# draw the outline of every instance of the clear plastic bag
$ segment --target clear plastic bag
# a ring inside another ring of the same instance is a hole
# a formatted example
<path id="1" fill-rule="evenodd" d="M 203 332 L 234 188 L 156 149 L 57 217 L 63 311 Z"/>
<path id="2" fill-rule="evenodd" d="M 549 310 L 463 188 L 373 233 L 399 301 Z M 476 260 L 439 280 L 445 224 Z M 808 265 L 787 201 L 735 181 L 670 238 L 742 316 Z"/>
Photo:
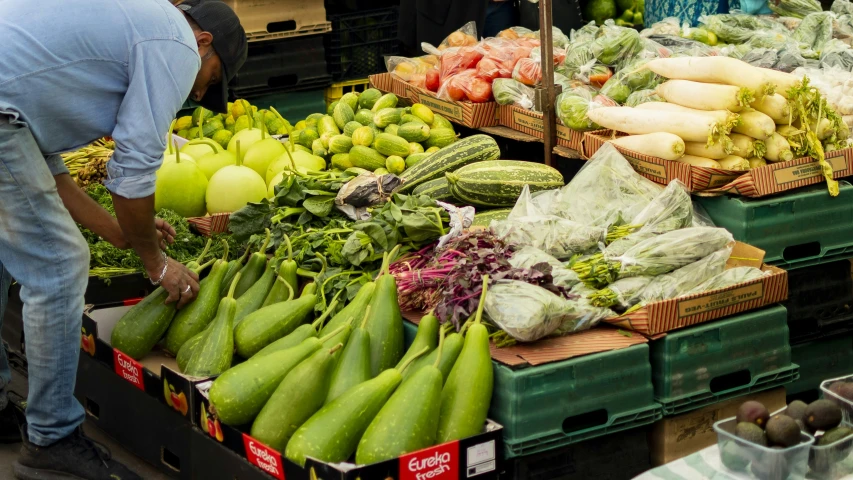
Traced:
<path id="1" fill-rule="evenodd" d="M 519 26 L 515 26 L 504 30 L 498 33 L 497 38 L 512 40 L 520 38 L 528 34 L 532 34 L 532 31 L 524 27 Z"/>
<path id="2" fill-rule="evenodd" d="M 650 303 L 672 298 L 676 298 L 687 293 L 700 284 L 720 273 L 724 270 L 731 253 L 730 248 L 723 248 L 697 261 L 675 270 L 667 274 L 657 276 L 648 284 L 641 294 L 642 303 Z"/>
<path id="3" fill-rule="evenodd" d="M 477 65 L 484 57 L 485 53 L 485 49 L 478 45 L 455 48 L 444 51 L 441 55 L 439 69 L 441 86 L 443 86 L 449 77 L 463 72 L 467 70 L 476 69 Z"/>
<path id="4" fill-rule="evenodd" d="M 699 260 L 704 257 L 727 246 L 730 252 L 735 240 L 726 229 L 710 227 L 690 227 L 661 234 L 639 243 L 625 252 L 622 256 L 609 260 L 618 262 L 618 278 L 643 275 L 655 276 L 667 273 Z"/>
<path id="5" fill-rule="evenodd" d="M 691 226 L 694 218 L 693 205 L 690 195 L 683 183 L 676 179 L 672 181 L 633 218 L 628 219 L 629 224 L 613 226 L 609 229 L 607 237 L 608 242 L 612 243 L 632 233 L 648 233 L 656 235 Z M 613 255 L 611 251 L 608 255 Z"/>
<path id="6" fill-rule="evenodd" d="M 803 56 L 803 50 L 794 42 L 788 42 L 783 49 L 778 50 L 778 59 L 773 69 L 785 72 L 791 72 L 796 69 L 801 67 L 812 68 L 816 68 L 820 65 L 818 60 L 808 59 Z"/>
<path id="7" fill-rule="evenodd" d="M 467 100 L 476 103 L 489 102 L 492 98 L 492 87 L 491 83 L 477 76 L 477 71 L 473 69 L 469 69 L 451 76 L 442 81 L 441 86 L 438 91 L 437 96 L 442 99 L 457 101 L 462 101 Z"/>
<path id="8" fill-rule="evenodd" d="M 495 100 L 498 104 L 505 105 L 515 105 L 528 110 L 533 110 L 535 90 L 511 78 L 496 78 L 492 84 L 492 88 Z"/>
<path id="9" fill-rule="evenodd" d="M 525 85 L 534 86 L 541 81 L 542 71 L 540 61 L 530 58 L 522 58 L 516 63 L 512 73 L 512 79 L 513 79 Z"/>
<path id="10" fill-rule="evenodd" d="M 811 48 L 816 51 L 820 51 L 826 43 L 832 39 L 833 33 L 833 22 L 835 15 L 830 12 L 820 12 L 807 15 L 791 36 L 792 39 Z"/>
<path id="11" fill-rule="evenodd" d="M 479 77 L 491 81 L 497 78 L 511 78 L 513 69 L 516 63 L 525 49 L 525 47 L 519 47 L 512 41 L 500 39 L 486 39 L 482 45 L 486 55 L 477 63 L 476 68 Z"/>
<path id="12" fill-rule="evenodd" d="M 825 44 L 821 52 L 820 65 L 822 69 L 826 69 L 837 68 L 848 72 L 853 71 L 853 48 L 839 40 L 833 39 Z"/>
<path id="13" fill-rule="evenodd" d="M 555 105 L 555 110 L 562 123 L 570 128 L 579 131 L 589 131 L 602 128 L 589 119 L 587 114 L 590 109 L 605 106 L 616 106 L 615 102 L 603 95 L 599 95 L 592 89 L 588 87 L 575 87 L 561 93 L 557 98 Z"/>
<path id="14" fill-rule="evenodd" d="M 743 56 L 740 59 L 749 64 L 757 67 L 766 68 L 772 68 L 778 60 L 778 53 L 776 49 L 766 48 L 760 48 L 756 49 L 752 49 Z"/>
<path id="15" fill-rule="evenodd" d="M 658 85 L 663 82 L 663 78 L 654 73 L 649 69 L 645 67 L 649 60 L 647 59 L 639 59 L 627 64 L 605 83 L 605 85 L 601 88 L 600 93 L 612 99 L 620 104 L 624 104 L 631 93 L 635 91 L 654 88 Z"/>
<path id="16" fill-rule="evenodd" d="M 726 43 L 739 44 L 746 42 L 757 32 L 775 31 L 785 33 L 786 29 L 778 23 L 768 19 L 752 15 L 742 14 L 715 14 L 713 15 L 704 15 L 699 17 L 700 24 L 717 35 L 718 39 Z"/>
<path id="17" fill-rule="evenodd" d="M 642 49 L 642 43 L 638 32 L 634 29 L 605 24 L 601 28 L 598 36 L 592 42 L 590 46 L 590 50 L 597 60 L 606 65 L 615 65 L 619 61 L 626 58 L 630 58 Z"/>
<path id="18" fill-rule="evenodd" d="M 570 33 L 570 45 L 580 42 L 591 42 L 596 36 L 599 30 L 599 28 L 593 20 L 579 29 L 575 30 L 573 29 Z"/>
<path id="19" fill-rule="evenodd" d="M 443 50 L 454 47 L 472 46 L 478 43 L 478 37 L 475 21 L 470 21 L 458 29 L 447 36 L 438 47 L 438 50 Z"/>
<path id="20" fill-rule="evenodd" d="M 753 267 L 736 267 L 726 270 L 712 277 L 690 290 L 688 294 L 698 293 L 725 288 L 764 277 L 768 274 L 760 269 Z"/>
<path id="21" fill-rule="evenodd" d="M 554 285 L 569 290 L 581 281 L 575 272 L 565 267 L 559 260 L 545 252 L 537 248 L 529 246 L 524 246 L 515 251 L 509 261 L 510 265 L 515 268 L 530 269 L 539 264 L 546 264 L 550 266 Z"/>
<path id="22" fill-rule="evenodd" d="M 641 301 L 641 294 L 654 277 L 642 276 L 623 278 L 616 281 L 604 288 L 595 292 L 589 296 L 590 303 L 595 306 L 602 307 L 609 307 L 621 311 L 627 310 Z"/>
<path id="23" fill-rule="evenodd" d="M 634 107 L 641 104 L 651 102 L 661 102 L 666 101 L 658 95 L 654 89 L 646 89 L 644 90 L 639 90 L 634 92 L 629 95 L 625 102 L 626 106 Z"/>
<path id="24" fill-rule="evenodd" d="M 426 74 L 427 71 L 434 69 L 438 61 L 437 57 L 430 55 L 412 58 L 396 56 L 385 57 L 386 70 L 404 81 L 409 82 L 415 76 L 419 74 Z"/>
<path id="25" fill-rule="evenodd" d="M 770 0 L 768 3 L 769 8 L 775 13 L 780 16 L 785 17 L 803 18 L 809 14 L 822 11 L 822 6 L 818 0 Z"/>
<path id="26" fill-rule="evenodd" d="M 592 250 L 603 240 L 606 233 L 605 228 L 589 226 L 552 215 L 537 215 L 535 216 L 509 217 L 505 220 L 497 220 L 492 222 L 490 226 L 492 231 L 506 242 L 510 244 L 535 247 L 559 259 L 568 259 L 577 254 Z"/>
<path id="27" fill-rule="evenodd" d="M 834 0 L 831 6 L 830 11 L 838 15 L 853 15 L 853 3 L 849 0 Z"/>
<path id="28" fill-rule="evenodd" d="M 675 17 L 667 17 L 658 22 L 654 23 L 650 27 L 646 28 L 641 31 L 641 36 L 646 37 L 650 37 L 654 35 L 679 36 L 681 35 L 681 23 L 679 18 Z"/>

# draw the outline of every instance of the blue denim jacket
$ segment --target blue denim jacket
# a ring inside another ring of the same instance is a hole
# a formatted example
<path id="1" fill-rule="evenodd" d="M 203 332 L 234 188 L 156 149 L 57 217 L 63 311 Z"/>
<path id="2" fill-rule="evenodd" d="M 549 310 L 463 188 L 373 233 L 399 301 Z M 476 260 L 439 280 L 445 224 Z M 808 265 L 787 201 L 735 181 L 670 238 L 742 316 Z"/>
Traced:
<path id="1" fill-rule="evenodd" d="M 112 135 L 116 143 L 115 153 L 108 165 L 107 189 L 125 198 L 140 198 L 153 194 L 156 171 L 161 163 L 166 144 L 165 136 L 171 122 L 189 94 L 201 64 L 194 35 L 183 14 L 166 0 L 0 0 L 0 112 L 29 127 L 40 149 L 46 156 L 79 148 L 103 136 Z"/>

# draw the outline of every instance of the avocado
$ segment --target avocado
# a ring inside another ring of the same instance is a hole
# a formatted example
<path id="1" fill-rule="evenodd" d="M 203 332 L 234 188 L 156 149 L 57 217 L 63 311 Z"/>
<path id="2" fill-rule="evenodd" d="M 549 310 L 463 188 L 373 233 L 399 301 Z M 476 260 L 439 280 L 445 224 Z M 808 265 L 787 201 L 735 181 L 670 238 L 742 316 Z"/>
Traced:
<path id="1" fill-rule="evenodd" d="M 738 437 L 753 443 L 763 446 L 767 446 L 767 439 L 764 431 L 756 424 L 749 422 L 740 422 L 736 425 L 735 434 Z"/>
<path id="2" fill-rule="evenodd" d="M 845 382 L 837 382 L 832 385 L 830 389 L 839 396 L 847 400 L 853 401 L 853 383 L 844 381 Z"/>
<path id="3" fill-rule="evenodd" d="M 816 445 L 828 445 L 836 442 L 853 434 L 853 429 L 843 426 L 839 426 L 828 431 L 822 435 Z"/>
<path id="4" fill-rule="evenodd" d="M 800 429 L 795 420 L 788 416 L 779 414 L 772 417 L 767 421 L 766 430 L 767 439 L 770 444 L 787 448 L 795 445 L 799 443 L 801 434 Z"/>
<path id="5" fill-rule="evenodd" d="M 737 413 L 736 419 L 738 423 L 745 422 L 753 423 L 763 428 L 764 428 L 770 415 L 768 410 L 762 403 L 755 401 L 747 401 L 740 406 Z"/>
<path id="6" fill-rule="evenodd" d="M 803 422 L 810 428 L 816 430 L 822 430 L 826 431 L 835 428 L 840 424 L 842 417 L 842 411 L 833 401 L 822 399 L 809 404 L 804 413 L 805 417 Z"/>
<path id="7" fill-rule="evenodd" d="M 805 411 L 808 405 L 804 402 L 799 400 L 795 400 L 788 405 L 785 414 L 789 416 L 795 420 L 803 421 L 805 416 Z"/>

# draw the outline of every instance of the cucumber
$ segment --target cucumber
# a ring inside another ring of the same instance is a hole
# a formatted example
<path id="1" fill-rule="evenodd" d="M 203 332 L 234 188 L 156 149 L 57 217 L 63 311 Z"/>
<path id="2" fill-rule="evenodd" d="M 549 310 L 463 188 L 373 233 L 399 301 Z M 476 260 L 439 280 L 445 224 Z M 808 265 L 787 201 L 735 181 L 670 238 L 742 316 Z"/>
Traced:
<path id="1" fill-rule="evenodd" d="M 424 146 L 429 148 L 434 147 L 443 148 L 458 141 L 458 137 L 453 130 L 444 128 L 431 128 L 429 137 L 424 142 Z"/>
<path id="2" fill-rule="evenodd" d="M 374 124 L 379 128 L 385 128 L 390 125 L 399 123 L 402 115 L 401 109 L 391 108 L 383 108 L 379 110 L 374 110 Z"/>
<path id="3" fill-rule="evenodd" d="M 360 123 L 361 125 L 366 126 L 370 125 L 373 121 L 374 116 L 373 112 L 368 109 L 362 109 L 357 111 L 355 115 L 354 120 Z"/>
<path id="4" fill-rule="evenodd" d="M 176 362 L 180 371 L 185 374 L 187 365 L 195 350 L 201 343 L 205 335 L 206 328 L 205 331 L 200 332 L 185 342 L 179 351 L 176 357 Z"/>
<path id="5" fill-rule="evenodd" d="M 355 145 L 349 152 L 350 160 L 355 167 L 363 168 L 371 171 L 385 166 L 386 157 L 369 147 L 365 146 Z"/>
<path id="6" fill-rule="evenodd" d="M 436 444 L 438 418 L 441 406 L 442 374 L 436 366 L 428 365 L 414 374 L 408 382 L 403 383 L 391 396 L 371 422 L 359 442 L 356 454 L 356 463 L 360 465 L 368 465 L 396 458 L 404 454 L 424 449 Z"/>
<path id="7" fill-rule="evenodd" d="M 381 133 L 375 138 L 376 150 L 381 154 L 389 156 L 396 155 L 404 158 L 409 155 L 409 145 L 408 141 L 396 135 L 388 133 Z"/>
<path id="8" fill-rule="evenodd" d="M 406 159 L 406 167 L 409 168 L 413 167 L 432 154 L 422 152 L 420 153 L 411 153 Z"/>
<path id="9" fill-rule="evenodd" d="M 318 410 L 322 407 L 328 392 L 331 370 L 334 364 L 333 355 L 342 345 L 338 344 L 331 349 L 322 348 L 295 367 L 287 374 L 257 416 L 251 427 L 251 436 L 266 445 L 280 452 L 284 450 L 293 433 Z"/>
<path id="10" fill-rule="evenodd" d="M 375 291 L 376 285 L 374 282 L 366 282 L 359 290 L 353 300 L 336 314 L 332 318 L 319 332 L 319 336 L 324 336 L 339 327 L 347 323 L 352 319 L 359 319 L 363 317 Z"/>
<path id="11" fill-rule="evenodd" d="M 353 134 L 357 129 L 362 127 L 362 126 L 359 122 L 352 120 L 354 121 L 347 122 L 343 130 L 343 134 L 349 137 L 351 137 Z"/>
<path id="12" fill-rule="evenodd" d="M 395 277 L 388 272 L 389 264 L 398 249 L 397 246 L 390 254 L 386 254 L 379 274 L 376 280 L 376 289 L 369 305 L 371 313 L 365 328 L 370 332 L 371 374 L 375 376 L 382 372 L 395 366 L 403 355 L 403 323 L 398 301 L 397 289 Z"/>
<path id="13" fill-rule="evenodd" d="M 206 328 L 217 314 L 217 308 L 220 298 L 221 283 L 227 272 L 229 267 L 227 260 L 228 251 L 226 242 L 224 258 L 216 261 L 213 266 L 209 275 L 199 283 L 199 291 L 195 300 L 177 313 L 168 330 L 164 342 L 164 348 L 173 354 L 177 354 L 185 342 Z"/>
<path id="14" fill-rule="evenodd" d="M 344 129 L 347 123 L 354 120 L 355 115 L 352 108 L 348 104 L 343 102 L 339 102 L 335 108 L 333 114 L 333 118 L 337 127 L 340 129 Z"/>
<path id="15" fill-rule="evenodd" d="M 258 358 L 252 358 L 227 370 L 214 381 L 209 392 L 209 399 L 222 423 L 233 426 L 244 425 L 253 420 L 289 371 L 309 356 L 321 348 L 321 342 L 316 338 L 308 338 L 297 346 Z"/>
<path id="16" fill-rule="evenodd" d="M 445 173 L 452 194 L 459 200 L 471 205 L 489 207 L 509 207 L 515 204 L 525 185 L 533 192 L 558 188 L 564 185 L 562 174 L 554 168 L 546 165 L 532 162 L 508 160 L 490 160 L 467 165 L 452 172 Z"/>
<path id="17" fill-rule="evenodd" d="M 420 125 L 429 126 L 423 120 L 416 116 L 410 113 L 407 113 L 403 115 L 402 114 L 400 124 L 401 126 L 405 124 L 411 123 L 415 123 Z"/>
<path id="18" fill-rule="evenodd" d="M 404 171 L 406 167 L 406 161 L 401 157 L 396 155 L 392 155 L 387 158 L 385 167 L 388 172 L 398 175 Z"/>
<path id="19" fill-rule="evenodd" d="M 433 114 L 433 120 L 430 124 L 431 129 L 450 129 L 452 132 L 454 128 L 452 123 L 444 117 L 439 114 Z"/>
<path id="20" fill-rule="evenodd" d="M 372 88 L 367 88 L 358 98 L 358 104 L 361 109 L 371 109 L 383 94 L 378 89 Z"/>
<path id="21" fill-rule="evenodd" d="M 372 112 L 377 112 L 383 109 L 396 107 L 398 102 L 398 98 L 395 94 L 391 93 L 386 93 L 376 100 L 374 104 L 371 108 Z"/>
<path id="22" fill-rule="evenodd" d="M 261 308 L 276 280 L 276 259 L 272 259 L 268 263 L 264 272 L 260 278 L 237 300 L 237 307 L 234 322 L 235 327 L 240 324 L 245 317 Z"/>
<path id="23" fill-rule="evenodd" d="M 432 154 L 404 172 L 399 177 L 405 181 L 399 191 L 404 193 L 413 189 L 423 183 L 444 176 L 445 172 L 453 171 L 471 163 L 497 159 L 500 155 L 500 150 L 494 139 L 486 135 L 478 134 L 461 140 Z"/>
<path id="24" fill-rule="evenodd" d="M 349 92 L 344 94 L 339 101 L 346 104 L 354 111 L 358 108 L 359 93 L 355 92 Z"/>
<path id="25" fill-rule="evenodd" d="M 329 151 L 334 154 L 344 153 L 348 153 L 352 149 L 353 145 L 352 139 L 346 135 L 340 134 L 332 137 L 329 142 Z"/>
<path id="26" fill-rule="evenodd" d="M 353 145 L 368 146 L 372 144 L 374 140 L 374 136 L 373 129 L 369 127 L 360 127 L 354 131 L 352 135 L 352 141 Z"/>
<path id="27" fill-rule="evenodd" d="M 320 135 L 322 135 L 325 133 L 330 133 L 334 135 L 337 135 L 341 133 L 334 118 L 331 116 L 327 115 L 320 118 L 317 125 L 317 130 Z"/>
<path id="28" fill-rule="evenodd" d="M 489 347 L 489 335 L 486 327 L 481 323 L 482 315 L 488 288 L 488 275 L 484 275 L 482 291 L 474 321 L 468 328 L 462 349 L 446 381 L 441 397 L 441 410 L 439 418 L 437 442 L 444 443 L 469 437 L 480 433 L 483 429 L 490 404 L 494 381 L 493 369 Z"/>
<path id="29" fill-rule="evenodd" d="M 397 135 L 409 142 L 422 142 L 426 140 L 430 137 L 430 129 L 426 124 L 413 122 L 402 125 L 398 128 Z"/>
<path id="30" fill-rule="evenodd" d="M 399 129 L 399 125 L 395 124 L 391 124 L 384 128 L 384 133 L 396 136 Z M 372 146 L 375 148 L 375 145 Z M 375 135 L 379 135 L 378 133 Z"/>
<path id="31" fill-rule="evenodd" d="M 331 115 L 334 111 L 334 109 L 340 102 L 338 99 L 327 106 L 327 112 L 326 110 L 327 115 Z M 298 121 L 297 124 L 299 123 Z"/>
<path id="32" fill-rule="evenodd" d="M 318 138 L 317 140 L 314 140 L 311 146 L 312 154 L 316 156 L 324 157 L 328 154 L 327 147 L 322 140 Z"/>
<path id="33" fill-rule="evenodd" d="M 292 332 L 309 316 L 317 302 L 317 297 L 314 293 L 289 301 L 271 305 L 260 309 L 246 316 L 243 320 L 234 330 L 235 342 L 238 354 L 244 358 L 249 358 L 266 346 Z"/>
<path id="34" fill-rule="evenodd" d="M 418 326 L 416 336 L 409 348 L 397 364 L 396 368 L 399 368 L 411 358 L 419 354 L 425 348 L 427 348 L 425 354 L 432 352 L 437 346 L 439 338 L 439 323 L 438 318 L 431 313 L 427 313 L 421 320 Z"/>
<path id="35" fill-rule="evenodd" d="M 348 153 L 343 153 L 339 154 L 334 154 L 331 159 L 331 165 L 333 169 L 335 168 L 343 170 L 353 167 L 352 162 Z"/>
<path id="36" fill-rule="evenodd" d="M 440 354 L 441 359 L 438 364 L 438 368 L 442 374 L 443 381 L 446 381 L 463 347 L 464 337 L 458 333 L 454 332 L 445 337 L 443 340 L 441 353 L 438 349 L 432 351 L 428 356 L 418 358 L 403 374 L 404 382 L 411 378 L 412 375 L 425 366 L 433 365 Z M 444 335 L 444 330 L 441 334 Z"/>
<path id="37" fill-rule="evenodd" d="M 414 142 L 410 142 L 409 145 L 410 157 L 413 153 L 414 154 L 424 153 L 424 149 L 422 145 L 420 143 Z"/>
<path id="38" fill-rule="evenodd" d="M 314 141 L 319 140 L 320 135 L 316 129 L 306 128 L 301 131 L 298 138 L 296 141 L 297 144 L 311 151 Z"/>
<path id="39" fill-rule="evenodd" d="M 336 365 L 331 375 L 329 389 L 324 403 L 328 404 L 353 387 L 372 378 L 370 366 L 370 336 L 365 327 L 369 313 L 369 305 L 361 323 L 352 333 L 342 352 L 340 360 Z"/>
<path id="40" fill-rule="evenodd" d="M 244 267 L 239 272 L 241 276 L 240 281 L 235 289 L 234 298 L 237 299 L 251 287 L 262 275 L 265 267 L 267 263 L 266 250 L 270 240 L 270 229 L 265 229 L 266 237 L 264 242 L 258 251 L 252 254 Z"/>
<path id="41" fill-rule="evenodd" d="M 422 120 L 425 124 L 429 125 L 433 124 L 435 120 L 435 116 L 433 112 L 426 106 L 420 103 L 412 104 L 411 110 L 412 114 Z"/>
<path id="42" fill-rule="evenodd" d="M 202 339 L 193 352 L 191 357 L 183 371 L 186 375 L 201 377 L 218 376 L 231 366 L 234 349 L 233 322 L 237 306 L 233 296 L 239 277 L 239 273 L 232 282 L 228 295 L 220 301 L 216 316 L 210 326 L 204 330 Z"/>
<path id="43" fill-rule="evenodd" d="M 344 462 L 350 458 L 355 451 L 359 441 L 369 424 L 401 382 L 401 376 L 398 370 L 392 368 L 383 372 L 377 377 L 362 383 L 350 389 L 333 401 L 324 406 L 304 423 L 292 436 L 285 449 L 285 457 L 303 468 L 307 457 L 330 463 Z"/>

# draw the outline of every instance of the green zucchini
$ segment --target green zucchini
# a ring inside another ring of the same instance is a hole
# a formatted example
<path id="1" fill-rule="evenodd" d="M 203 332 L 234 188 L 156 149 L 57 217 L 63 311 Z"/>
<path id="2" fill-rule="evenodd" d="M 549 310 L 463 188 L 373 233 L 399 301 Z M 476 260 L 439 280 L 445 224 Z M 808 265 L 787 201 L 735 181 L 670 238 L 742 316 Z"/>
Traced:
<path id="1" fill-rule="evenodd" d="M 234 349 L 233 322 L 236 311 L 237 303 L 233 298 L 233 294 L 239 279 L 239 272 L 233 281 L 227 296 L 220 300 L 216 316 L 210 326 L 203 331 L 204 335 L 199 344 L 194 350 L 184 373 L 191 376 L 203 377 L 216 376 L 221 374 L 231 366 Z"/>
<path id="2" fill-rule="evenodd" d="M 235 292 L 235 299 L 239 299 L 262 275 L 265 267 L 267 263 L 266 250 L 270 240 L 270 229 L 265 229 L 266 237 L 264 242 L 259 250 L 251 255 L 245 266 L 240 270 L 241 280 L 237 286 Z"/>
<path id="3" fill-rule="evenodd" d="M 478 134 L 463 139 L 432 154 L 404 172 L 399 176 L 404 182 L 399 192 L 408 192 L 423 183 L 436 178 L 444 176 L 445 172 L 456 170 L 467 164 L 496 159 L 500 157 L 500 150 L 494 139 L 486 135 Z"/>
<path id="4" fill-rule="evenodd" d="M 445 173 L 452 194 L 459 200 L 471 205 L 489 207 L 507 207 L 514 206 L 525 185 L 533 192 L 558 188 L 564 185 L 562 174 L 554 168 L 546 165 L 532 162 L 508 160 L 492 160 L 466 165 L 452 172 Z"/>
<path id="5" fill-rule="evenodd" d="M 319 333 L 320 336 L 324 336 L 353 319 L 363 318 L 366 310 L 370 302 L 375 291 L 376 285 L 374 282 L 366 282 L 359 290 L 354 298 L 346 306 L 333 316 L 329 323 L 324 326 Z"/>
<path id="6" fill-rule="evenodd" d="M 371 368 L 371 373 L 374 377 L 383 371 L 396 366 L 403 354 L 403 323 L 398 301 L 397 289 L 395 277 L 388 272 L 390 262 L 399 249 L 399 244 L 390 254 L 386 253 L 379 275 L 375 281 L 376 289 L 369 305 L 372 313 L 367 322 L 366 328 L 370 334 Z"/>
<path id="7" fill-rule="evenodd" d="M 227 425 L 237 426 L 246 424 L 253 420 L 289 371 L 309 356 L 321 348 L 322 343 L 316 338 L 308 338 L 297 346 L 258 358 L 252 358 L 227 370 L 214 381 L 209 392 L 209 399 L 220 420 Z"/>
<path id="8" fill-rule="evenodd" d="M 365 327 L 369 313 L 368 305 L 361 323 L 351 334 L 349 340 L 343 350 L 340 360 L 332 371 L 328 393 L 325 402 L 327 404 L 334 400 L 351 388 L 372 378 L 370 366 L 370 336 Z"/>
<path id="9" fill-rule="evenodd" d="M 441 412 L 439 418 L 437 442 L 444 443 L 469 437 L 480 433 L 484 427 L 493 389 L 494 377 L 489 345 L 489 335 L 486 327 L 481 323 L 482 315 L 488 288 L 488 275 L 484 275 L 482 291 L 473 323 L 469 324 L 462 349 L 446 381 L 441 397 Z"/>
<path id="10" fill-rule="evenodd" d="M 251 436 L 266 445 L 280 452 L 284 450 L 293 433 L 307 420 L 322 407 L 329 388 L 329 375 L 334 364 L 333 355 L 342 345 L 338 344 L 331 349 L 322 348 L 295 367 L 287 374 L 257 416 L 251 427 Z"/>
<path id="11" fill-rule="evenodd" d="M 289 301 L 270 305 L 254 312 L 245 317 L 234 330 L 235 342 L 238 354 L 244 358 L 249 358 L 266 346 L 292 332 L 309 316 L 317 302 L 317 297 L 314 293 Z"/>

